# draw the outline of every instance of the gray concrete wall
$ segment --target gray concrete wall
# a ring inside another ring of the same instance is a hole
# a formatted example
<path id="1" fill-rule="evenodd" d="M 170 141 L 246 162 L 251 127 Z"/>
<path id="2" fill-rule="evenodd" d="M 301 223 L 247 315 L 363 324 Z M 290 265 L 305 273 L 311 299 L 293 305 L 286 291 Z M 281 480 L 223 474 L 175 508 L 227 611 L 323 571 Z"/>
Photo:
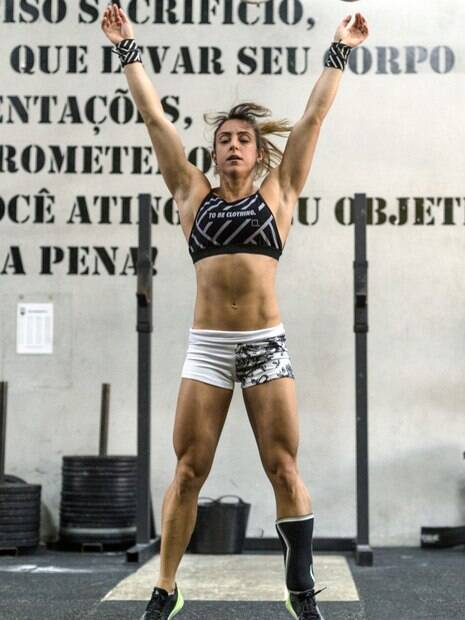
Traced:
<path id="1" fill-rule="evenodd" d="M 297 382 L 301 428 L 300 468 L 313 496 L 317 536 L 351 536 L 355 531 L 354 347 L 352 297 L 353 228 L 348 223 L 348 197 L 361 190 L 373 198 L 373 220 L 368 232 L 370 298 L 369 369 L 371 520 L 373 545 L 418 545 L 421 525 L 459 525 L 465 521 L 464 474 L 461 458 L 465 437 L 463 235 L 465 221 L 463 127 L 465 49 L 462 36 L 465 8 L 460 0 L 425 2 L 394 0 L 383 6 L 362 0 L 353 6 L 336 1 L 303 3 L 303 17 L 283 16 L 296 25 L 263 23 L 264 7 L 248 9 L 260 22 L 250 27 L 235 17 L 233 25 L 223 25 L 217 13 L 208 24 L 153 24 L 155 2 L 132 2 L 141 21 L 151 15 L 148 22 L 135 28 L 140 45 L 169 46 L 166 66 L 156 75 L 148 59 L 144 63 L 159 92 L 180 114 L 176 123 L 188 151 L 210 144 L 201 118 L 204 111 L 221 110 L 247 98 L 270 106 L 275 116 L 297 120 L 303 109 L 338 21 L 350 10 L 360 9 L 366 14 L 373 34 L 347 70 L 338 98 L 325 123 L 312 172 L 302 196 L 308 198 L 307 220 L 297 217 L 280 265 L 278 291 Z M 112 383 L 110 451 L 115 454 L 136 453 L 136 391 L 135 280 L 127 252 L 137 243 L 136 194 L 144 190 L 163 202 L 170 198 L 152 157 L 138 166 L 122 153 L 121 174 L 111 172 L 111 159 L 94 149 L 99 146 L 150 147 L 143 125 L 125 120 L 122 109 L 107 112 L 119 89 L 127 89 L 123 75 L 105 73 L 101 49 L 107 44 L 89 8 L 100 3 L 36 2 L 45 11 L 37 21 L 14 3 L 2 3 L 0 20 L 5 61 L 2 69 L 0 231 L 0 378 L 9 382 L 7 470 L 43 486 L 43 537 L 54 538 L 58 524 L 61 456 L 97 453 L 100 383 Z M 176 216 L 167 212 L 153 226 L 156 259 L 153 376 L 153 491 L 158 523 L 163 492 L 172 477 L 175 462 L 171 444 L 174 411 L 195 296 L 194 272 Z M 274 536 L 274 496 L 261 467 L 240 394 L 236 391 L 214 466 L 202 493 L 210 497 L 234 492 L 253 504 L 248 536 Z M 18 302 L 53 302 L 55 314 L 53 355 L 17 355 L 16 351 L 16 315 Z M 298 47 L 298 72 L 308 49 L 306 75 L 292 75 L 283 63 L 281 75 L 266 75 L 262 66 L 249 75 L 238 74 L 237 53 L 241 47 Z M 38 46 L 83 46 L 75 74 L 62 58 L 58 72 L 46 75 L 38 66 Z M 55 173 L 48 145 L 76 146 L 76 171 Z M 199 73 L 198 46 L 214 46 L 221 50 L 222 75 Z M 176 56 L 180 44 L 189 48 L 196 73 L 187 76 Z M 113 275 L 96 258 L 96 247 L 104 247 L 116 262 Z M 48 117 L 28 96 L 55 96 Z M 49 208 L 43 224 L 31 207 L 41 194 Z M 99 209 L 104 196 L 112 196 L 108 224 Z M 93 146 L 94 163 L 82 165 L 83 146 Z M 7 205 L 19 196 L 17 224 Z M 86 117 L 85 105 L 96 95 L 95 110 Z M 90 223 L 84 223 L 83 198 L 87 200 Z M 131 217 L 120 215 L 132 197 Z M 21 114 L 15 96 L 30 110 Z M 41 170 L 39 157 L 42 151 L 47 159 Z"/>

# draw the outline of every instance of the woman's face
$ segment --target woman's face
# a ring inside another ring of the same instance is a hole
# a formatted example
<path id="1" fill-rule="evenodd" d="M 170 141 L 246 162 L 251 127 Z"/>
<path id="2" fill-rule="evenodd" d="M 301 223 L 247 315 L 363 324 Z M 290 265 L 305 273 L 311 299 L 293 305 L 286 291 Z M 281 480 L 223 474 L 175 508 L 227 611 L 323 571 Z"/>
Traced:
<path id="1" fill-rule="evenodd" d="M 254 128 L 246 121 L 233 119 L 225 121 L 216 134 L 214 159 L 219 173 L 228 174 L 235 176 L 248 176 L 251 172 L 255 172 L 257 161 L 261 156 L 257 150 L 256 138 Z"/>

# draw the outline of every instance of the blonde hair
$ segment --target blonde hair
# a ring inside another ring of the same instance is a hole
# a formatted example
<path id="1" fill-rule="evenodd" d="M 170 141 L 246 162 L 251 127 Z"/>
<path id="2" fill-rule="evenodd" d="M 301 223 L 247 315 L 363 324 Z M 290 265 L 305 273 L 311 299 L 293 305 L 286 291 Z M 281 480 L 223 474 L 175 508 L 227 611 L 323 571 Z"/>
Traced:
<path id="1" fill-rule="evenodd" d="M 267 135 L 283 136 L 289 133 L 292 129 L 292 125 L 285 119 L 278 120 L 268 119 L 260 122 L 258 119 L 264 119 L 271 116 L 271 111 L 267 108 L 252 102 L 245 102 L 237 105 L 230 109 L 229 112 L 221 112 L 204 114 L 204 119 L 206 123 L 215 128 L 213 139 L 213 151 L 215 151 L 216 137 L 219 130 L 224 123 L 229 120 L 236 119 L 245 121 L 251 125 L 254 130 L 256 138 L 257 150 L 263 150 L 263 159 L 257 162 L 257 177 L 267 172 L 280 163 L 283 153 L 275 144 L 268 139 Z"/>

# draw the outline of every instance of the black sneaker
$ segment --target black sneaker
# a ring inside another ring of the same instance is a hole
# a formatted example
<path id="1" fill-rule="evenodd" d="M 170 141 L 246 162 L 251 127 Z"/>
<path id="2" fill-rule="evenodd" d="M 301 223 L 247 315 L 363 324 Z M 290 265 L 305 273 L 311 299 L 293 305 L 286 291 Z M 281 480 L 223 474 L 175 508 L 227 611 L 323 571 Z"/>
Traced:
<path id="1" fill-rule="evenodd" d="M 161 588 L 155 587 L 150 600 L 142 617 L 141 620 L 170 620 L 176 616 L 183 607 L 184 601 L 182 594 L 175 583 L 175 589 L 174 593 L 170 595 L 167 591 Z"/>
<path id="2" fill-rule="evenodd" d="M 289 593 L 286 603 L 286 606 L 291 615 L 298 620 L 325 620 L 315 601 L 315 596 L 324 589 L 315 592 L 313 589 L 306 592 L 297 594 Z"/>

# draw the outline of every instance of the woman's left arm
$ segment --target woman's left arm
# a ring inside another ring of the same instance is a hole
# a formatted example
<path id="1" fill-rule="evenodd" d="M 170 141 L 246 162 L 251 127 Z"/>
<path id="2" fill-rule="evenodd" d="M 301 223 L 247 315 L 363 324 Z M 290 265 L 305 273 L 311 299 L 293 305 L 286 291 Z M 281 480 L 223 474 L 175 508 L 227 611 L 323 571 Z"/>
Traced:
<path id="1" fill-rule="evenodd" d="M 343 68 L 345 63 L 342 57 L 337 55 L 329 63 L 331 67 L 326 66 L 313 89 L 303 115 L 294 126 L 287 142 L 280 165 L 275 169 L 281 189 L 291 202 L 298 197 L 303 188 L 309 173 L 321 126 L 336 96 L 343 72 Z M 368 28 L 366 20 L 361 14 L 357 12 L 354 22 L 350 25 L 352 16 L 346 17 L 337 29 L 334 40 L 352 48 L 361 44 L 368 37 Z M 350 52 L 346 48 L 346 54 Z"/>

